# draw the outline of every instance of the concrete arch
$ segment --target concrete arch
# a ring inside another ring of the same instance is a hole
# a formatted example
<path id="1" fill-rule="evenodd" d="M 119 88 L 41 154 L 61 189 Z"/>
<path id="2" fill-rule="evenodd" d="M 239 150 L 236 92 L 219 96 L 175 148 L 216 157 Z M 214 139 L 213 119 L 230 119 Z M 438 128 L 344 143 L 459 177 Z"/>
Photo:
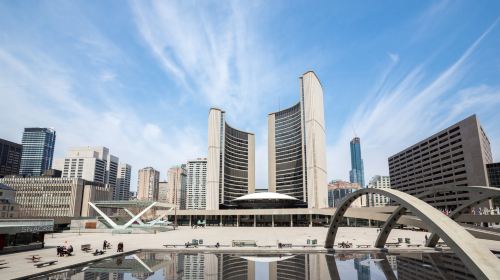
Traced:
<path id="1" fill-rule="evenodd" d="M 449 191 L 468 191 L 479 195 L 473 199 L 463 204 L 450 214 L 449 217 L 454 220 L 460 216 L 462 211 L 467 208 L 480 203 L 495 196 L 500 196 L 500 190 L 496 188 L 477 186 L 447 186 L 441 187 L 440 186 L 432 188 L 432 189 L 417 195 L 418 198 L 422 198 L 438 192 Z M 395 210 L 383 225 L 375 243 L 375 247 L 379 248 L 383 248 L 387 239 L 400 217 L 404 214 L 406 210 L 404 207 L 400 206 Z M 440 238 L 436 233 L 432 233 L 426 244 L 427 247 L 435 247 Z"/>
<path id="2" fill-rule="evenodd" d="M 418 198 L 406 193 L 392 189 L 379 189 L 365 188 L 357 191 L 348 196 L 337 209 L 332 218 L 325 242 L 325 248 L 333 248 L 334 243 L 340 222 L 351 203 L 360 196 L 371 193 L 384 195 L 397 202 L 423 221 L 430 228 L 432 232 L 437 233 L 455 253 L 476 277 L 480 279 L 493 279 L 500 274 L 500 262 L 494 254 L 485 246 L 481 242 L 476 242 L 475 238 L 460 225 L 448 217 L 444 215 L 438 210 Z"/>

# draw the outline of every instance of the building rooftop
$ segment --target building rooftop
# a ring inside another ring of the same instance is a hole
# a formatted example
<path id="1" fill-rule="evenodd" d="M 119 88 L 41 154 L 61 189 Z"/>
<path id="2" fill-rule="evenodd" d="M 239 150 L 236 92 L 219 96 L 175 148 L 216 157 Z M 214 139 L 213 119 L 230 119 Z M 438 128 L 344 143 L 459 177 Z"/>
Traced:
<path id="1" fill-rule="evenodd" d="M 258 193 L 253 193 L 245 195 L 242 196 L 235 199 L 235 201 L 252 200 L 297 200 L 297 198 L 292 197 L 288 195 L 278 193 L 270 192 L 260 192 Z"/>

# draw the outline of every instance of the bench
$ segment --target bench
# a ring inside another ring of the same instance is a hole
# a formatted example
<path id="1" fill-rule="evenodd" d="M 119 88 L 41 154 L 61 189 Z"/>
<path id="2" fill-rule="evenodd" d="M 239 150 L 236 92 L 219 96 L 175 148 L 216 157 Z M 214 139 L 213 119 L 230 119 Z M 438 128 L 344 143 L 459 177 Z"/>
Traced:
<path id="1" fill-rule="evenodd" d="M 106 251 L 98 251 L 91 253 L 95 256 L 97 256 L 102 255 L 106 253 Z"/>
<path id="2" fill-rule="evenodd" d="M 252 240 L 233 240 L 232 243 L 232 247 L 257 247 L 256 241 Z"/>
<path id="3" fill-rule="evenodd" d="M 422 245 L 420 244 L 407 244 L 407 247 L 419 247 Z"/>
<path id="4" fill-rule="evenodd" d="M 388 247 L 399 247 L 402 246 L 398 243 L 386 243 L 385 246 Z"/>
<path id="5" fill-rule="evenodd" d="M 187 242 L 184 246 L 187 248 L 193 247 L 196 248 L 198 247 L 198 243 L 193 243 Z"/>
<path id="6" fill-rule="evenodd" d="M 91 250 L 91 245 L 89 244 L 84 244 L 82 245 L 81 246 L 81 250 L 87 253 L 91 251 L 92 249 Z"/>
<path id="7" fill-rule="evenodd" d="M 357 248 L 370 248 L 371 246 L 372 245 L 363 244 L 359 244 L 361 245 L 357 245 L 356 244 Z"/>
<path id="8" fill-rule="evenodd" d="M 50 260 L 52 261 L 48 261 L 34 264 L 34 266 L 37 266 L 35 267 L 40 268 L 44 266 L 48 266 L 56 264 L 59 261 L 55 260 Z"/>
<path id="9" fill-rule="evenodd" d="M 292 244 L 290 243 L 281 243 L 281 248 L 292 248 Z"/>
<path id="10" fill-rule="evenodd" d="M 185 246 L 185 244 L 164 244 L 163 246 L 166 248 L 171 247 L 176 248 L 178 246 Z"/>

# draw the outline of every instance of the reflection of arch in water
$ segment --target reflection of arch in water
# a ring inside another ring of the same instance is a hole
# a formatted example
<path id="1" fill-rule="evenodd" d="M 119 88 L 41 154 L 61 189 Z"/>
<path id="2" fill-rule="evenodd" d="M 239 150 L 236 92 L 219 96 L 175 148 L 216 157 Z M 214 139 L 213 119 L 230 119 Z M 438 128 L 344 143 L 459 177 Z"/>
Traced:
<path id="1" fill-rule="evenodd" d="M 363 195 L 372 193 L 383 195 L 388 197 L 410 211 L 424 222 L 432 232 L 438 234 L 463 262 L 476 277 L 480 278 L 492 279 L 500 275 L 500 265 L 495 255 L 491 253 L 489 249 L 477 240 L 460 225 L 427 203 L 409 194 L 393 189 L 379 189 L 367 188 L 356 191 L 345 198 L 332 217 L 330 225 L 325 242 L 325 248 L 333 248 L 335 237 L 339 226 L 345 213 L 354 200 Z"/>
<path id="2" fill-rule="evenodd" d="M 438 192 L 454 192 L 467 191 L 474 194 L 471 199 L 465 202 L 447 216 L 455 221 L 461 215 L 464 210 L 477 205 L 487 200 L 500 195 L 500 190 L 496 188 L 476 186 L 444 186 L 442 187 L 435 187 L 425 192 L 415 195 L 422 199 Z M 375 243 L 375 247 L 379 248 L 383 248 L 389 236 L 391 231 L 397 223 L 400 217 L 406 213 L 406 208 L 400 205 L 390 216 L 382 227 L 379 235 Z M 435 247 L 440 238 L 436 233 L 432 233 L 427 241 L 426 246 L 431 247 Z"/>

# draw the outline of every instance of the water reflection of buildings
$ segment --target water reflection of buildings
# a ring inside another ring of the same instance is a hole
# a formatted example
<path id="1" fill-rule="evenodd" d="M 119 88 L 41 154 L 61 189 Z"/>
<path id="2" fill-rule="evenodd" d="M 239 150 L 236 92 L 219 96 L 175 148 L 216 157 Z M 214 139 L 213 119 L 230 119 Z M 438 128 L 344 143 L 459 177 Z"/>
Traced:
<path id="1" fill-rule="evenodd" d="M 422 280 L 445 279 L 476 279 L 467 269 L 461 260 L 452 254 L 441 254 L 431 253 L 429 254 L 413 254 L 397 256 L 398 279 Z"/>
<path id="2" fill-rule="evenodd" d="M 51 274 L 40 279 L 104 280 L 141 279 L 165 279 L 172 280 L 189 279 L 226 280 L 254 280 L 260 272 L 269 273 L 269 280 L 320 279 L 339 279 L 339 273 L 336 262 L 352 261 L 356 272 L 349 277 L 360 279 L 370 279 L 370 265 L 373 261 L 387 279 L 396 279 L 395 272 L 397 266 L 397 279 L 423 280 L 430 279 L 475 279 L 459 259 L 451 254 L 404 254 L 400 255 L 368 254 L 342 254 L 334 256 L 321 254 L 272 255 L 245 256 L 230 254 L 186 254 L 141 252 L 135 255 L 119 258 L 112 258 L 97 262 L 85 267 L 71 269 Z"/>
<path id="3" fill-rule="evenodd" d="M 354 259 L 354 267 L 357 272 L 357 276 L 358 280 L 369 280 L 370 278 L 370 259 L 369 255 L 364 254 L 362 255 L 357 255 Z"/>

